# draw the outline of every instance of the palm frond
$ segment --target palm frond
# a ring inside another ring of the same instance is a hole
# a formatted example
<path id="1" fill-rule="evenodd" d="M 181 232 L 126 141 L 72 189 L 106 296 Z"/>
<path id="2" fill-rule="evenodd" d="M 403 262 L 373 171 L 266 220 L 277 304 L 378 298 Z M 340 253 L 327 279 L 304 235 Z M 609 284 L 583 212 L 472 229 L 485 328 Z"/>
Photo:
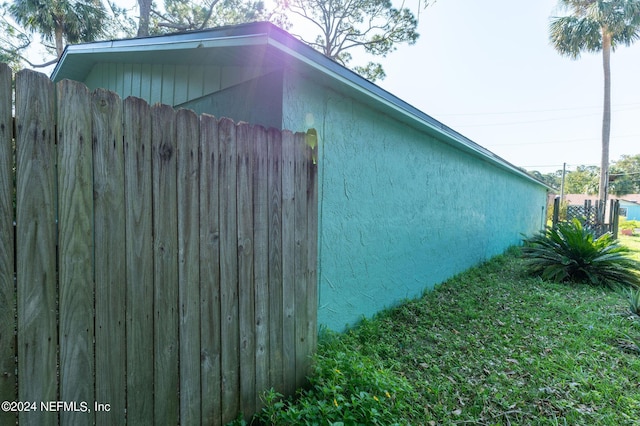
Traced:
<path id="1" fill-rule="evenodd" d="M 629 45 L 640 38 L 640 0 L 560 0 L 558 9 L 567 11 L 567 15 L 551 18 L 549 28 L 550 43 L 561 54 L 576 60 L 582 52 L 599 52 L 602 48 L 603 31 L 611 35 L 613 50 L 618 45 Z"/>

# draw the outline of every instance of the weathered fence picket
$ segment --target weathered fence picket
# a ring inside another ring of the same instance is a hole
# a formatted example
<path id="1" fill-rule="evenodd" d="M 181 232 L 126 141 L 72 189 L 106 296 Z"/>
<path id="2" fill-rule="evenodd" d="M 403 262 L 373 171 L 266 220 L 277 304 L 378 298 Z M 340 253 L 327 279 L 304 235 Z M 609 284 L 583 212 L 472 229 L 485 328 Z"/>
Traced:
<path id="1" fill-rule="evenodd" d="M 22 70 L 16 76 L 15 114 L 16 174 L 16 266 L 17 292 L 18 401 L 52 402 L 58 399 L 58 380 L 57 373 L 58 353 L 57 305 L 58 299 L 56 278 L 57 274 L 56 259 L 57 240 L 56 218 L 55 97 L 53 82 L 30 70 Z M 19 412 L 20 425 L 54 425 L 58 423 L 57 416 L 39 410 L 32 412 Z M 0 98 L 11 99 L 11 95 L 3 94 Z"/>
<path id="2" fill-rule="evenodd" d="M 126 283 L 137 283 L 126 287 L 126 329 L 127 389 L 148 389 L 146 392 L 127 392 L 127 419 L 130 424 L 154 423 L 153 416 L 154 407 L 153 392 L 149 391 L 149 385 L 154 379 L 153 359 L 154 347 L 153 320 L 154 316 L 153 309 L 154 286 L 153 227 L 152 192 L 151 123 L 151 111 L 149 105 L 139 98 L 126 98 L 123 107 L 123 117 L 125 184 L 125 214 L 126 230 L 125 234 L 126 256 Z"/>
<path id="3" fill-rule="evenodd" d="M 5 64 L 0 64 L 0 308 L 0 363 L 0 401 L 17 401 L 15 363 L 16 344 L 15 333 L 16 326 L 15 317 L 15 308 L 16 298 L 14 282 L 14 229 L 13 225 L 14 213 L 13 201 L 14 197 L 13 170 L 13 123 L 11 97 L 5 94 L 11 94 L 12 77 L 10 68 Z M 17 414 L 0 410 L 0 424 L 14 424 L 17 418 Z"/>
<path id="4" fill-rule="evenodd" d="M 93 318 L 95 290 L 93 276 L 93 240 L 94 196 L 91 183 L 93 179 L 91 101 L 87 88 L 79 83 L 67 82 L 58 86 L 58 122 L 57 131 L 58 175 L 58 222 L 59 236 L 58 240 L 59 260 L 59 306 L 60 398 L 66 401 L 96 401 L 93 383 L 85 378 L 95 376 L 95 357 L 93 341 L 95 334 Z M 72 412 L 61 412 L 61 423 L 84 425 L 90 415 Z"/>
<path id="5" fill-rule="evenodd" d="M 2 400 L 35 402 L 37 410 L 26 412 L 0 412 L 0 423 L 25 425 L 142 424 L 220 425 L 235 419 L 240 412 L 247 418 L 261 407 L 260 393 L 271 387 L 288 394 L 305 381 L 316 340 L 317 185 L 313 134 L 294 134 L 181 110 L 129 98 L 123 101 L 107 90 L 88 91 L 84 85 L 66 80 L 54 86 L 46 76 L 26 70 L 16 74 L 15 120 L 12 116 L 11 70 L 0 63 L 0 396 Z"/>

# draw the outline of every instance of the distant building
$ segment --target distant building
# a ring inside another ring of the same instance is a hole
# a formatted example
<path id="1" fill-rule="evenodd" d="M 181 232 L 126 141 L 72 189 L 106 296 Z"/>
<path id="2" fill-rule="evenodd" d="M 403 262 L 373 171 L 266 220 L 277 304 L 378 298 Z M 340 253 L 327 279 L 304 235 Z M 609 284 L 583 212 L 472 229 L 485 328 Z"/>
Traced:
<path id="1" fill-rule="evenodd" d="M 640 220 L 640 194 L 626 194 L 628 195 L 616 196 L 609 195 L 608 200 L 619 200 L 619 214 L 627 220 Z M 586 200 L 590 200 L 594 201 L 598 199 L 597 195 L 575 194 L 565 194 L 565 200 L 568 205 L 576 205 L 583 206 Z"/>

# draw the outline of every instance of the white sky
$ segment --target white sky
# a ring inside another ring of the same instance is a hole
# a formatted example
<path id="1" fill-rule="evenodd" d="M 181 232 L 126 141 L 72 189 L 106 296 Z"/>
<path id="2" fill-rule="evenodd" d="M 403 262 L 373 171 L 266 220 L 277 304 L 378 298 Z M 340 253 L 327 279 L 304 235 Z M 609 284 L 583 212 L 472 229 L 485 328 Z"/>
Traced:
<path id="1" fill-rule="evenodd" d="M 378 85 L 516 165 L 545 173 L 561 169 L 565 161 L 571 171 L 577 165 L 600 165 L 603 88 L 602 58 L 600 54 L 584 54 L 577 61 L 561 56 L 550 46 L 548 39 L 549 17 L 558 13 L 556 0 L 440 0 L 421 12 L 419 26 L 420 37 L 415 45 L 401 47 L 382 61 L 388 77 Z M 640 155 L 640 40 L 630 47 L 620 46 L 612 56 L 612 121 L 610 160 L 618 160 L 622 154 Z"/>

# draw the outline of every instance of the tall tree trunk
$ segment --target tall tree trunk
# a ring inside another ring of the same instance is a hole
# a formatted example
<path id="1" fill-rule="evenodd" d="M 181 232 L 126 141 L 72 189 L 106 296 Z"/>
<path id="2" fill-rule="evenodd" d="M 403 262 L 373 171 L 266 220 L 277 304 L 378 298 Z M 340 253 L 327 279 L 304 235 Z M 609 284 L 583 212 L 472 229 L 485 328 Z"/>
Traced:
<path id="1" fill-rule="evenodd" d="M 149 35 L 149 29 L 150 15 L 152 3 L 152 0 L 138 0 L 139 12 L 140 13 L 139 18 L 137 37 L 143 37 Z"/>
<path id="2" fill-rule="evenodd" d="M 56 49 L 57 59 L 60 59 L 63 53 L 64 49 L 63 29 L 62 25 L 56 25 L 54 32 L 54 34 Z"/>
<path id="3" fill-rule="evenodd" d="M 599 200 L 606 202 L 608 186 L 609 164 L 609 148 L 611 120 L 611 75 L 610 66 L 611 44 L 611 34 L 606 28 L 602 28 L 603 69 L 604 71 L 604 103 L 602 129 L 602 146 L 599 193 Z"/>

